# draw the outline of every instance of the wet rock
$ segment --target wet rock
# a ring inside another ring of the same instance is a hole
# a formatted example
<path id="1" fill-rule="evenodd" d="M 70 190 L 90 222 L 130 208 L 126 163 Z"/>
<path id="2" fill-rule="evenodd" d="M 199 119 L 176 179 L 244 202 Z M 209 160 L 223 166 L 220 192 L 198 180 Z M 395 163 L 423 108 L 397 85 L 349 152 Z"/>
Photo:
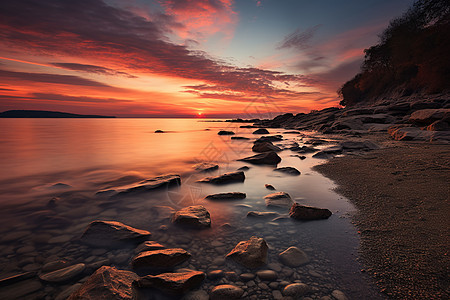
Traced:
<path id="1" fill-rule="evenodd" d="M 159 243 L 154 241 L 145 241 L 136 247 L 135 252 L 135 253 L 139 253 L 145 251 L 147 251 L 164 249 L 167 247 L 165 247 Z"/>
<path id="2" fill-rule="evenodd" d="M 136 299 L 137 295 L 136 291 L 132 286 L 132 282 L 139 278 L 135 273 L 123 270 L 119 270 L 113 267 L 103 266 L 93 274 L 83 283 L 81 287 L 71 294 L 68 300 L 93 300 L 104 299 L 129 300 Z"/>
<path id="3" fill-rule="evenodd" d="M 140 278 L 133 283 L 138 287 L 143 288 L 155 288 L 169 294 L 182 294 L 190 290 L 199 286 L 205 278 L 205 273 L 198 271 L 187 271 L 189 272 L 167 273 L 163 273 L 155 276 L 151 275 L 147 275 Z"/>
<path id="4" fill-rule="evenodd" d="M 278 290 L 273 290 L 272 293 L 273 299 L 278 300 L 284 299 L 283 298 L 283 297 L 282 293 Z"/>
<path id="5" fill-rule="evenodd" d="M 216 280 L 222 278 L 224 274 L 223 270 L 213 270 L 209 272 L 208 273 L 207 277 L 212 280 Z"/>
<path id="6" fill-rule="evenodd" d="M 23 272 L 25 273 L 21 273 L 6 277 L 7 278 L 1 278 L 0 281 L 0 287 L 7 286 L 12 284 L 18 282 L 34 277 L 36 274 L 36 272 Z"/>
<path id="7" fill-rule="evenodd" d="M 250 140 L 250 138 L 238 136 L 234 136 L 230 138 L 233 140 Z"/>
<path id="8" fill-rule="evenodd" d="M 428 126 L 427 126 L 426 130 L 429 131 L 449 131 L 450 129 L 449 123 L 445 121 L 441 120 L 439 120 L 434 122 Z"/>
<path id="9" fill-rule="evenodd" d="M 59 293 L 55 299 L 56 300 L 65 300 L 74 292 L 79 289 L 82 285 L 81 283 L 77 283 L 67 288 L 60 293 Z"/>
<path id="10" fill-rule="evenodd" d="M 301 205 L 297 203 L 294 203 L 290 209 L 290 210 L 289 214 L 291 218 L 293 218 L 297 220 L 302 220 L 304 221 L 311 220 L 328 219 L 332 214 L 330 210 L 326 209 L 307 206 Z"/>
<path id="11" fill-rule="evenodd" d="M 246 171 L 250 169 L 248 166 L 244 166 L 237 169 L 238 170 Z"/>
<path id="12" fill-rule="evenodd" d="M 285 207 L 291 207 L 294 203 L 289 194 L 284 192 L 277 192 L 265 196 L 264 198 L 266 205 L 266 206 Z"/>
<path id="13" fill-rule="evenodd" d="M 313 153 L 318 151 L 319 150 L 313 147 L 305 146 L 301 146 L 303 147 L 295 147 L 290 149 L 290 150 L 300 153 Z"/>
<path id="14" fill-rule="evenodd" d="M 251 273 L 242 273 L 244 274 L 240 274 L 239 277 L 241 280 L 246 282 L 252 280 L 256 278 L 255 274 Z"/>
<path id="15" fill-rule="evenodd" d="M 81 263 L 75 265 L 56 270 L 48 273 L 43 273 L 39 275 L 39 278 L 44 281 L 55 283 L 59 283 L 68 281 L 82 274 L 85 269 L 85 264 Z"/>
<path id="16" fill-rule="evenodd" d="M 277 279 L 278 277 L 277 273 L 275 271 L 271 270 L 259 270 L 261 271 L 257 271 L 256 274 L 261 280 L 269 281 L 273 281 Z"/>
<path id="17" fill-rule="evenodd" d="M 162 130 L 155 130 L 155 133 L 166 133 Z"/>
<path id="18" fill-rule="evenodd" d="M 222 130 L 218 132 L 218 135 L 232 135 L 236 134 L 232 131 L 230 131 Z"/>
<path id="19" fill-rule="evenodd" d="M 93 221 L 88 226 L 81 237 L 81 241 L 92 246 L 99 247 L 115 247 L 122 246 L 129 243 L 140 243 L 151 235 L 149 231 L 137 229 L 119 222 L 113 221 Z"/>
<path id="20" fill-rule="evenodd" d="M 277 152 L 283 150 L 279 147 L 274 145 L 270 142 L 258 142 L 254 144 L 252 148 L 252 151 L 261 153 L 266 152 L 273 151 Z"/>
<path id="21" fill-rule="evenodd" d="M 260 164 L 274 165 L 278 164 L 281 160 L 281 158 L 275 152 L 271 151 L 272 152 L 266 152 L 249 157 L 241 159 L 238 160 L 243 161 L 259 165 Z"/>
<path id="22" fill-rule="evenodd" d="M 165 219 L 171 219 L 174 213 L 175 213 L 175 209 L 169 206 L 152 206 L 150 209 L 150 210 L 152 217 L 153 219 L 154 217 L 157 221 L 161 221 Z"/>
<path id="23" fill-rule="evenodd" d="M 0 287 L 0 299 L 28 299 L 27 295 L 38 291 L 43 288 L 42 284 L 37 280 L 33 279 L 26 279 L 28 280 L 23 280 L 9 285 Z M 33 297 L 29 299 L 34 299 Z"/>
<path id="24" fill-rule="evenodd" d="M 210 214 L 203 205 L 192 206 L 186 207 L 174 213 L 172 220 L 173 223 L 190 227 L 200 229 L 207 228 L 211 227 L 211 221 Z"/>
<path id="25" fill-rule="evenodd" d="M 268 248 L 267 244 L 264 239 L 253 236 L 247 241 L 242 241 L 237 244 L 233 250 L 226 255 L 226 258 L 230 258 L 248 268 L 256 268 L 265 265 L 267 261 L 267 256 Z"/>
<path id="26" fill-rule="evenodd" d="M 213 300 L 223 300 L 236 299 L 240 299 L 243 294 L 244 294 L 244 290 L 236 286 L 232 285 L 224 284 L 226 285 L 222 285 L 216 286 L 211 290 L 210 295 L 210 299 Z"/>
<path id="27" fill-rule="evenodd" d="M 183 249 L 179 248 L 171 248 L 169 249 L 165 249 L 146 251 L 140 253 L 132 259 L 132 265 L 134 269 L 147 269 L 145 268 L 152 269 L 170 270 L 177 265 L 182 263 L 188 260 L 192 255 Z"/>
<path id="28" fill-rule="evenodd" d="M 195 164 L 193 167 L 196 171 L 203 172 L 208 172 L 213 171 L 218 169 L 220 167 L 216 164 L 210 163 L 197 163 L 199 164 Z"/>
<path id="29" fill-rule="evenodd" d="M 254 211 L 250 211 L 247 213 L 247 217 L 251 217 L 266 218 L 271 218 L 279 216 L 279 213 L 275 212 L 266 212 Z"/>
<path id="30" fill-rule="evenodd" d="M 234 172 L 227 173 L 220 175 L 211 177 L 207 177 L 200 180 L 198 182 L 204 183 L 219 184 L 226 184 L 239 182 L 243 182 L 245 179 L 245 175 L 243 171 L 238 171 Z"/>
<path id="31" fill-rule="evenodd" d="M 295 176 L 302 174 L 296 168 L 290 167 L 282 167 L 274 169 L 274 171 L 283 173 Z"/>
<path id="32" fill-rule="evenodd" d="M 345 141 L 340 143 L 340 146 L 345 150 L 372 150 L 379 149 L 380 147 L 374 143 L 370 141 L 366 140 L 368 141 Z"/>
<path id="33" fill-rule="evenodd" d="M 137 185 L 125 189 L 118 192 L 115 196 L 126 196 L 139 194 L 148 192 L 157 189 L 165 187 L 172 187 L 181 185 L 181 180 L 180 175 L 169 174 L 167 175 L 163 175 L 139 182 Z"/>
<path id="34" fill-rule="evenodd" d="M 202 290 L 196 290 L 198 291 L 194 291 L 190 292 L 183 296 L 182 300 L 209 300 L 209 296 L 207 292 Z"/>
<path id="35" fill-rule="evenodd" d="M 296 247 L 289 247 L 289 248 L 279 254 L 279 258 L 281 262 L 287 266 L 292 267 L 297 267 L 301 265 L 305 264 L 309 262 L 309 259 L 305 252 Z"/>
<path id="36" fill-rule="evenodd" d="M 311 291 L 310 287 L 307 285 L 303 283 L 292 283 L 294 284 L 290 284 L 285 287 L 282 292 L 284 296 L 288 296 L 296 298 L 303 296 Z"/>
<path id="37" fill-rule="evenodd" d="M 263 136 L 259 138 L 259 139 L 255 141 L 255 143 L 260 142 L 272 142 L 279 141 L 283 140 L 283 136 L 281 135 L 275 135 L 271 136 Z"/>
<path id="38" fill-rule="evenodd" d="M 276 190 L 274 186 L 270 184 L 265 184 L 265 188 L 269 190 Z"/>
<path id="39" fill-rule="evenodd" d="M 71 188 L 71 186 L 67 184 L 63 183 L 57 183 L 53 185 L 49 188 L 52 189 L 67 189 Z"/>
<path id="40" fill-rule="evenodd" d="M 418 110 L 412 113 L 409 119 L 410 122 L 414 124 L 425 126 L 429 125 L 436 121 L 441 120 L 446 121 L 446 122 L 450 121 L 450 109 L 425 109 L 421 110 Z"/>
<path id="41" fill-rule="evenodd" d="M 269 131 L 267 129 L 261 128 L 256 130 L 252 133 L 255 134 L 269 134 Z"/>
<path id="42" fill-rule="evenodd" d="M 246 194 L 241 192 L 231 192 L 227 193 L 221 193 L 209 195 L 205 197 L 205 199 L 212 200 L 229 200 L 240 199 L 244 199 L 246 198 Z"/>
<path id="43" fill-rule="evenodd" d="M 348 299 L 344 293 L 342 291 L 338 290 L 333 290 L 332 295 L 332 296 L 338 300 L 348 300 Z"/>
<path id="44" fill-rule="evenodd" d="M 49 262 L 44 265 L 41 270 L 41 271 L 45 273 L 55 271 L 69 266 L 69 264 L 67 261 L 63 260 L 57 260 L 55 261 Z"/>

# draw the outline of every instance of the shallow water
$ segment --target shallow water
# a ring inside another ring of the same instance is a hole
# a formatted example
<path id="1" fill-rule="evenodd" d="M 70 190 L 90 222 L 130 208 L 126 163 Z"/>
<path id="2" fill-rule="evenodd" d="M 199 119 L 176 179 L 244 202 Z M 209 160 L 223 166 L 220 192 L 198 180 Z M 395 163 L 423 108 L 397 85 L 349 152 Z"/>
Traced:
<path id="1" fill-rule="evenodd" d="M 252 134 L 254 129 L 239 128 L 240 123 L 209 122 L 192 119 L 0 119 L 0 229 L 1 237 L 0 251 L 1 277 L 25 271 L 38 271 L 45 262 L 60 258 L 75 262 L 93 263 L 108 257 L 110 264 L 126 270 L 133 253 L 131 249 L 92 249 L 79 243 L 78 239 L 89 222 L 99 219 L 120 221 L 128 225 L 152 231 L 152 239 L 167 245 L 181 247 L 192 253 L 192 259 L 182 266 L 204 271 L 219 269 L 241 273 L 249 271 L 244 268 L 221 260 L 240 240 L 246 240 L 253 235 L 265 238 L 269 245 L 269 262 L 273 268 L 283 267 L 278 273 L 280 280 L 291 282 L 299 280 L 313 287 L 312 299 L 331 294 L 333 290 L 341 290 L 351 299 L 375 299 L 380 298 L 357 262 L 358 234 L 349 219 L 355 208 L 344 198 L 333 192 L 334 183 L 310 169 L 322 161 L 305 154 L 306 160 L 300 160 L 290 149 L 279 152 L 282 160 L 278 167 L 291 166 L 301 171 L 301 176 L 291 176 L 273 172 L 273 167 L 252 165 L 236 160 L 253 154 L 250 147 L 258 136 Z M 270 183 L 279 191 L 288 192 L 297 203 L 327 208 L 334 213 L 328 220 L 300 222 L 288 218 L 276 221 L 246 217 L 247 211 L 276 211 L 285 215 L 288 209 L 267 209 L 263 197 L 271 192 L 263 186 Z M 94 195 L 99 190 L 122 187 L 147 178 L 168 173 L 182 175 L 181 187 L 156 191 L 137 197 L 130 197 L 114 201 Z M 175 209 L 201 203 L 211 212 L 212 229 L 193 231 L 171 225 L 168 218 L 158 218 L 155 214 L 154 206 L 169 206 Z M 245 182 L 218 186 L 196 183 L 199 178 L 236 170 L 245 165 L 249 166 Z M 312 260 L 309 264 L 293 269 L 280 265 L 276 255 L 291 246 L 296 246 L 305 251 Z M 209 193 L 244 191 L 247 199 L 222 202 L 202 200 Z M 282 134 L 285 140 L 276 144 L 287 145 L 295 140 L 301 145 L 310 133 L 284 134 L 286 130 L 270 129 L 270 134 Z M 212 173 L 202 174 L 194 172 L 192 165 L 199 162 L 216 162 L 221 167 Z M 76 281 L 62 285 L 46 284 L 37 292 L 53 297 Z M 262 299 L 271 297 L 271 290 L 258 286 L 249 288 L 249 295 L 256 295 Z M 248 136 L 252 140 L 231 140 L 229 136 L 220 136 L 216 133 L 222 129 L 235 131 L 237 136 Z M 207 290 L 217 282 L 206 280 L 202 288 Z M 57 196 L 56 206 L 48 206 L 49 200 Z M 226 223 L 232 225 L 228 230 L 221 226 Z M 166 133 L 154 133 L 158 128 Z"/>

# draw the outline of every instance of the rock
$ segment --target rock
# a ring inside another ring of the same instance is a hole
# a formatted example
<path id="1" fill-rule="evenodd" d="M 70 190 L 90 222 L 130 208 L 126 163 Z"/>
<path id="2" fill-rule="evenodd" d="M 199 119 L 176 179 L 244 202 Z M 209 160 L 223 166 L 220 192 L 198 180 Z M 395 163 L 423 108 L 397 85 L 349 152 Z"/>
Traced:
<path id="1" fill-rule="evenodd" d="M 450 127 L 448 122 L 442 120 L 438 120 L 429 125 L 426 129 L 429 131 L 446 131 L 450 130 Z"/>
<path id="2" fill-rule="evenodd" d="M 222 130 L 218 132 L 218 135 L 232 135 L 236 134 L 232 131 L 230 131 Z"/>
<path id="3" fill-rule="evenodd" d="M 69 266 L 69 264 L 67 261 L 61 260 L 56 260 L 58 261 L 54 261 L 46 263 L 42 268 L 41 271 L 44 273 L 55 271 Z"/>
<path id="4" fill-rule="evenodd" d="M 401 141 L 416 140 L 425 140 L 430 138 L 432 133 L 433 132 L 427 131 L 423 131 L 416 127 L 393 126 L 392 126 L 388 130 L 389 135 L 395 140 Z"/>
<path id="5" fill-rule="evenodd" d="M 182 300 L 209 300 L 209 296 L 207 292 L 202 290 L 196 290 L 198 291 L 194 291 L 190 292 L 183 296 Z"/>
<path id="6" fill-rule="evenodd" d="M 332 295 L 332 296 L 338 300 L 348 300 L 348 299 L 342 291 L 338 290 L 333 290 Z"/>
<path id="7" fill-rule="evenodd" d="M 246 194 L 241 192 L 231 192 L 227 193 L 221 193 L 209 195 L 205 197 L 205 199 L 212 200 L 229 200 L 240 199 L 244 199 L 246 198 Z"/>
<path id="8" fill-rule="evenodd" d="M 155 130 L 155 133 L 166 133 L 162 130 Z"/>
<path id="9" fill-rule="evenodd" d="M 92 246 L 99 247 L 115 247 L 122 246 L 129 243 L 140 243 L 151 235 L 149 231 L 137 229 L 119 222 L 113 221 L 93 221 L 88 226 L 81 237 L 81 241 Z"/>
<path id="10" fill-rule="evenodd" d="M 104 266 L 99 269 L 86 280 L 79 289 L 72 293 L 68 299 L 69 300 L 93 300 L 104 299 L 129 300 L 136 299 L 137 294 L 132 285 L 133 281 L 139 278 L 135 273 L 123 270 L 119 270 L 113 267 Z"/>
<path id="11" fill-rule="evenodd" d="M 30 294 L 38 291 L 43 288 L 42 284 L 38 280 L 32 279 L 24 280 L 5 286 L 0 287 L 0 299 L 35 299 L 35 297 L 26 297 Z"/>
<path id="12" fill-rule="evenodd" d="M 226 255 L 226 258 L 230 258 L 248 268 L 256 268 L 265 265 L 267 261 L 267 256 L 268 248 L 267 244 L 264 239 L 253 236 L 247 241 L 242 241 L 237 244 L 233 250 Z"/>
<path id="13" fill-rule="evenodd" d="M 271 270 L 261 270 L 256 272 L 257 276 L 262 280 L 269 281 L 275 281 L 278 277 L 277 273 L 275 271 Z"/>
<path id="14" fill-rule="evenodd" d="M 57 183 L 53 185 L 49 188 L 52 189 L 67 189 L 71 188 L 71 186 L 67 184 L 63 183 Z"/>
<path id="15" fill-rule="evenodd" d="M 71 294 L 79 289 L 82 285 L 81 283 L 77 283 L 67 288 L 60 293 L 59 293 L 55 299 L 56 300 L 64 300 L 68 299 L 68 298 Z"/>
<path id="16" fill-rule="evenodd" d="M 330 210 L 326 209 L 319 208 L 307 206 L 304 206 L 297 203 L 294 203 L 290 209 L 290 210 L 289 214 L 291 218 L 293 218 L 297 220 L 304 220 L 302 221 L 311 220 L 328 219 L 332 214 Z"/>
<path id="17" fill-rule="evenodd" d="M 277 192 L 265 196 L 264 198 L 266 205 L 267 206 L 286 207 L 291 207 L 294 203 L 289 194 L 284 192 Z"/>
<path id="18" fill-rule="evenodd" d="M 157 250 L 145 251 L 140 253 L 132 259 L 132 265 L 134 269 L 146 269 L 169 270 L 177 265 L 182 263 L 188 260 L 192 255 L 183 249 L 179 248 L 170 248 L 168 249 L 161 249 Z"/>
<path id="19" fill-rule="evenodd" d="M 248 166 L 244 166 L 237 169 L 238 170 L 246 171 L 250 169 Z"/>
<path id="20" fill-rule="evenodd" d="M 370 141 L 366 140 L 367 141 L 345 141 L 339 144 L 345 150 L 375 150 L 380 148 L 379 146 L 374 143 Z"/>
<path id="21" fill-rule="evenodd" d="M 285 287 L 282 292 L 284 296 L 288 296 L 296 298 L 300 297 L 310 292 L 310 290 L 311 290 L 309 286 L 303 283 L 292 283 L 294 284 L 290 284 Z"/>
<path id="22" fill-rule="evenodd" d="M 26 273 L 21 273 L 3 278 L 0 279 L 0 287 L 8 286 L 14 283 L 18 282 L 34 277 L 36 274 L 36 272 L 24 272 Z"/>
<path id="23" fill-rule="evenodd" d="M 224 284 L 226 285 L 222 285 L 216 286 L 211 290 L 210 295 L 210 299 L 213 300 L 223 300 L 236 299 L 240 299 L 243 294 L 244 294 L 244 290 L 236 286 L 232 285 Z"/>
<path id="24" fill-rule="evenodd" d="M 431 124 L 436 121 L 441 120 L 446 122 L 450 121 L 450 109 L 421 109 L 423 110 L 418 110 L 412 113 L 409 119 L 410 122 L 417 125 L 426 126 Z"/>
<path id="25" fill-rule="evenodd" d="M 246 282 L 252 280 L 256 278 L 255 274 L 251 273 L 242 273 L 244 274 L 240 274 L 239 277 L 241 280 Z"/>
<path id="26" fill-rule="evenodd" d="M 174 213 L 172 218 L 172 222 L 176 224 L 188 226 L 194 228 L 202 229 L 211 227 L 211 221 L 210 214 L 203 205 L 197 205 L 193 206 L 186 207 Z"/>
<path id="27" fill-rule="evenodd" d="M 276 190 L 274 186 L 269 184 L 265 184 L 265 188 L 269 190 Z"/>
<path id="28" fill-rule="evenodd" d="M 155 288 L 160 290 L 166 293 L 175 295 L 184 293 L 190 290 L 199 286 L 206 277 L 205 273 L 198 271 L 187 271 L 189 272 L 167 273 L 163 273 L 155 276 L 151 275 L 147 275 L 140 278 L 133 283 L 138 287 L 143 288 Z"/>
<path id="29" fill-rule="evenodd" d="M 204 183 L 219 184 L 226 184 L 239 182 L 243 182 L 245 179 L 245 175 L 243 171 L 235 171 L 237 172 L 232 172 L 212 177 L 207 177 L 200 180 L 198 182 Z"/>
<path id="30" fill-rule="evenodd" d="M 268 218 L 273 218 L 279 216 L 279 213 L 275 212 L 266 212 L 254 211 L 250 211 L 247 213 L 247 217 L 251 217 Z"/>
<path id="31" fill-rule="evenodd" d="M 233 140 L 250 140 L 250 138 L 238 136 L 234 136 L 230 138 Z"/>
<path id="32" fill-rule="evenodd" d="M 269 131 L 267 129 L 261 128 L 256 130 L 252 133 L 255 134 L 269 134 Z"/>
<path id="33" fill-rule="evenodd" d="M 273 290 L 272 293 L 273 299 L 278 300 L 284 299 L 283 298 L 283 297 L 282 293 L 278 290 Z"/>
<path id="34" fill-rule="evenodd" d="M 82 274 L 85 269 L 85 264 L 81 263 L 75 265 L 67 267 L 54 271 L 47 273 L 43 273 L 38 276 L 41 280 L 53 283 L 59 283 L 68 281 Z"/>
<path id="35" fill-rule="evenodd" d="M 213 171 L 218 169 L 220 167 L 216 164 L 210 163 L 197 163 L 199 164 L 195 164 L 193 167 L 196 171 L 203 172 L 208 172 Z"/>
<path id="36" fill-rule="evenodd" d="M 175 213 L 175 209 L 169 206 L 160 206 L 156 205 L 151 207 L 150 210 L 152 217 L 153 219 L 154 217 L 157 221 L 161 221 L 167 219 L 171 219 L 174 213 Z"/>
<path id="37" fill-rule="evenodd" d="M 153 241 L 145 241 L 136 247 L 135 252 L 135 253 L 139 253 L 145 251 L 147 251 L 164 249 L 167 248 L 157 242 Z"/>
<path id="38" fill-rule="evenodd" d="M 271 136 L 263 136 L 259 138 L 259 139 L 255 141 L 255 143 L 260 142 L 272 142 L 279 141 L 283 140 L 283 136 L 281 135 L 275 135 Z"/>
<path id="39" fill-rule="evenodd" d="M 249 157 L 241 159 L 238 160 L 243 161 L 255 164 L 261 164 L 274 165 L 278 164 L 281 160 L 281 159 L 275 152 L 271 151 L 272 152 L 266 152 Z"/>
<path id="40" fill-rule="evenodd" d="M 296 176 L 302 174 L 296 168 L 290 167 L 282 167 L 274 169 L 274 171 L 279 172 L 280 172 L 291 175 Z"/>
<path id="41" fill-rule="evenodd" d="M 208 273 L 207 277 L 212 280 L 216 280 L 222 278 L 224 274 L 223 270 L 213 270 L 209 272 Z"/>
<path id="42" fill-rule="evenodd" d="M 290 150 L 300 153 L 312 153 L 317 151 L 319 150 L 313 147 L 303 146 L 301 147 L 295 147 L 290 149 Z"/>
<path id="43" fill-rule="evenodd" d="M 292 267 L 297 267 L 301 265 L 305 264 L 309 262 L 309 259 L 305 252 L 296 247 L 289 247 L 289 248 L 279 254 L 279 258 L 281 262 L 287 266 Z"/>
<path id="44" fill-rule="evenodd" d="M 270 142 L 258 142 L 254 144 L 251 151 L 263 153 L 264 152 L 274 151 L 277 152 L 283 150 L 279 147 L 274 145 Z"/>
<path id="45" fill-rule="evenodd" d="M 163 175 L 159 176 L 146 180 L 140 182 L 136 185 L 119 191 L 115 196 L 126 196 L 139 194 L 148 192 L 157 189 L 165 187 L 172 187 L 181 185 L 181 180 L 180 175 L 169 174 L 167 175 Z"/>

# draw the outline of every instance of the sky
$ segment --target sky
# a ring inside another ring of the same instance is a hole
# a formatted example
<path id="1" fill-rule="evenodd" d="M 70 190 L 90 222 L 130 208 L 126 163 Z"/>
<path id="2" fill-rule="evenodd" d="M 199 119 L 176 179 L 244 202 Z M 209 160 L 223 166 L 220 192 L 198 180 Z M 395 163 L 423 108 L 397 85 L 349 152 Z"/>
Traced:
<path id="1" fill-rule="evenodd" d="M 84 114 L 114 115 L 120 117 L 190 117 L 225 118 L 236 117 L 249 118 L 268 117 L 287 112 L 299 113 L 338 105 L 337 89 L 358 72 L 364 57 L 363 50 L 377 43 L 379 35 L 392 19 L 404 13 L 414 0 L 316 0 L 127 0 L 16 0 L 0 2 L 0 111 L 15 109 L 50 110 Z"/>

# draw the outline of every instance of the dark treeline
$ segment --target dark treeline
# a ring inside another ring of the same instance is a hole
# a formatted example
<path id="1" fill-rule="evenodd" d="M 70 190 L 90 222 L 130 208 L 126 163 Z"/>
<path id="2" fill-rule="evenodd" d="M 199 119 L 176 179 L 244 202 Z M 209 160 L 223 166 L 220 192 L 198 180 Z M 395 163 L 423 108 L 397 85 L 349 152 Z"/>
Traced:
<path id="1" fill-rule="evenodd" d="M 361 68 L 361 72 L 341 87 L 338 92 L 342 99 L 340 104 L 344 106 L 351 106 L 360 102 L 370 102 L 381 96 L 395 92 L 405 97 L 418 92 L 430 94 L 443 92 L 450 88 L 450 5 L 448 0 L 419 0 L 402 16 L 391 21 L 389 25 L 380 36 L 380 43 L 365 50 L 365 59 Z"/>

